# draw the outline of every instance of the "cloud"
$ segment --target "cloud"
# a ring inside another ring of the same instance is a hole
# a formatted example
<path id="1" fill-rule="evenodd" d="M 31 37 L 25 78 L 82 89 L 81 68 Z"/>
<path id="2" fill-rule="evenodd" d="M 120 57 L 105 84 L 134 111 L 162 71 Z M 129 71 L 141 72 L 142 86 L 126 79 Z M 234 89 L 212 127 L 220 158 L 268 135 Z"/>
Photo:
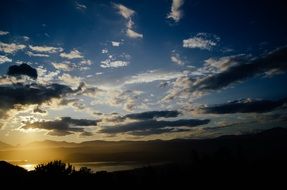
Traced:
<path id="1" fill-rule="evenodd" d="M 129 112 L 135 110 L 133 109 L 142 107 L 146 106 L 141 102 L 140 103 L 139 96 L 143 93 L 142 91 L 132 90 L 127 90 L 119 92 L 113 94 L 111 99 L 108 100 L 108 103 L 113 106 L 115 106 L 122 105 L 124 110 L 129 111 Z"/>
<path id="2" fill-rule="evenodd" d="M 215 46 L 216 46 L 220 39 L 218 36 L 205 33 L 198 33 L 196 36 L 183 40 L 183 47 L 188 48 L 198 48 L 204 50 L 210 50 Z"/>
<path id="3" fill-rule="evenodd" d="M 203 68 L 199 68 L 198 72 L 202 74 L 195 77 L 196 76 L 191 75 L 180 77 L 173 83 L 173 87 L 168 91 L 168 95 L 163 100 L 169 100 L 173 99 L 177 97 L 184 97 L 190 99 L 199 97 L 213 90 L 219 90 L 237 82 L 245 80 L 252 77 L 261 76 L 266 76 L 267 73 L 275 69 L 279 72 L 283 73 L 287 71 L 287 47 L 282 47 L 284 48 L 279 48 L 264 55 L 259 57 L 250 57 L 241 55 L 235 56 L 231 56 L 227 58 L 221 59 L 218 61 L 209 61 Z"/>
<path id="4" fill-rule="evenodd" d="M 43 66 L 39 66 L 35 69 L 37 69 L 38 77 L 37 81 L 42 84 L 46 84 L 56 79 L 60 73 L 60 71 L 56 70 L 58 71 L 49 71 L 45 68 Z"/>
<path id="5" fill-rule="evenodd" d="M 287 99 L 286 98 L 284 99 L 275 101 L 269 100 L 256 100 L 248 99 L 238 100 L 222 104 L 212 106 L 202 107 L 199 108 L 199 112 L 203 113 L 220 114 L 241 113 L 263 113 L 273 111 L 273 110 L 282 106 L 287 103 Z"/>
<path id="6" fill-rule="evenodd" d="M 76 9 L 81 10 L 79 11 L 83 11 L 87 9 L 87 6 L 76 1 L 76 3 L 75 1 Z"/>
<path id="7" fill-rule="evenodd" d="M 30 51 L 27 51 L 26 54 L 31 57 L 49 57 L 49 55 L 47 54 L 34 53 Z"/>
<path id="8" fill-rule="evenodd" d="M 128 28 L 126 32 L 126 33 L 128 37 L 136 39 L 137 38 L 143 38 L 143 34 L 138 33 L 134 31 L 133 30 Z"/>
<path id="9" fill-rule="evenodd" d="M 126 19 L 131 19 L 131 18 L 135 13 L 135 11 L 131 9 L 130 9 L 125 6 L 121 4 L 114 4 L 114 7 L 118 10 L 119 14 L 125 18 Z"/>
<path id="10" fill-rule="evenodd" d="M 171 56 L 171 61 L 174 63 L 178 65 L 184 65 L 185 63 L 182 59 L 178 53 L 173 52 Z"/>
<path id="11" fill-rule="evenodd" d="M 9 110 L 17 108 L 18 110 L 22 106 L 41 104 L 45 102 L 48 102 L 55 98 L 61 98 L 70 93 L 74 93 L 76 91 L 73 91 L 70 87 L 63 85 L 57 84 L 53 84 L 43 85 L 32 83 L 34 84 L 27 84 L 17 83 L 19 84 L 5 85 L 0 85 L 0 111 L 2 117 L 6 116 L 6 114 Z"/>
<path id="12" fill-rule="evenodd" d="M 109 52 L 108 49 L 102 49 L 102 53 L 105 54 L 107 54 Z"/>
<path id="13" fill-rule="evenodd" d="M 117 9 L 119 14 L 125 19 L 127 23 L 126 24 L 126 34 L 128 37 L 136 39 L 137 38 L 143 38 L 143 34 L 137 33 L 139 32 L 134 31 L 133 26 L 134 28 L 134 23 L 132 19 L 132 17 L 135 13 L 135 11 L 131 9 L 130 9 L 125 6 L 121 4 L 117 4 L 113 3 L 114 7 Z"/>
<path id="14" fill-rule="evenodd" d="M 100 132 L 105 133 L 111 134 L 122 133 L 131 133 L 137 131 L 155 130 L 160 129 L 172 128 L 174 129 L 178 127 L 194 127 L 207 124 L 209 123 L 209 120 L 189 119 L 182 119 L 180 120 L 171 121 L 157 120 L 142 120 L 138 121 L 115 126 L 103 126 Z"/>
<path id="15" fill-rule="evenodd" d="M 100 67 L 105 68 L 115 68 L 128 66 L 129 62 L 128 61 L 124 61 L 118 60 L 112 61 L 111 59 L 107 59 L 103 61 L 101 61 L 101 63 Z"/>
<path id="16" fill-rule="evenodd" d="M 12 62 L 12 59 L 9 58 L 5 56 L 0 55 L 0 64 L 2 64 L 6 62 Z"/>
<path id="17" fill-rule="evenodd" d="M 43 46 L 33 46 L 29 45 L 29 48 L 34 51 L 36 52 L 47 53 L 52 53 L 50 54 L 55 53 L 62 52 L 63 50 L 63 48 L 59 47 Z"/>
<path id="18" fill-rule="evenodd" d="M 61 53 L 60 56 L 64 58 L 71 59 L 79 59 L 83 58 L 82 54 L 78 50 L 74 49 L 69 53 Z"/>
<path id="19" fill-rule="evenodd" d="M 65 73 L 58 78 L 64 82 L 64 84 L 74 87 L 78 87 L 82 79 L 82 78 L 74 76 L 70 76 L 72 75 Z"/>
<path id="20" fill-rule="evenodd" d="M 121 43 L 119 42 L 113 41 L 111 42 L 113 47 L 119 47 Z"/>
<path id="21" fill-rule="evenodd" d="M 91 60 L 87 59 L 82 60 L 80 61 L 80 65 L 92 65 L 92 64 Z"/>
<path id="22" fill-rule="evenodd" d="M 69 61 L 63 61 L 65 62 L 57 63 L 53 62 L 51 63 L 54 67 L 56 69 L 68 72 L 68 71 L 72 71 L 73 70 L 75 66 Z"/>
<path id="23" fill-rule="evenodd" d="M 59 55 L 63 58 L 72 59 L 79 59 L 83 58 L 82 54 L 78 50 L 74 49 L 69 53 L 62 53 Z"/>
<path id="24" fill-rule="evenodd" d="M 23 36 L 24 41 L 29 41 L 31 39 L 27 36 Z"/>
<path id="25" fill-rule="evenodd" d="M 5 31 L 0 31 L 0 36 L 3 36 L 9 34 L 9 32 Z"/>
<path id="26" fill-rule="evenodd" d="M 27 47 L 25 46 L 27 45 L 13 43 L 9 44 L 1 42 L 0 43 L 0 51 L 7 53 L 14 53 Z"/>
<path id="27" fill-rule="evenodd" d="M 133 84 L 144 83 L 148 83 L 156 81 L 167 81 L 175 79 L 179 77 L 184 76 L 184 73 L 180 72 L 169 72 L 157 70 L 150 70 L 150 71 L 131 76 L 130 78 L 125 81 L 124 80 L 124 84 Z"/>
<path id="28" fill-rule="evenodd" d="M 52 121 L 42 121 L 31 123 L 29 122 L 22 126 L 22 129 L 44 129 L 49 131 L 48 135 L 59 136 L 63 136 L 72 134 L 77 133 L 84 133 L 86 132 L 83 127 L 92 126 L 96 126 L 98 122 L 99 121 L 94 120 L 82 119 L 74 119 L 70 117 L 61 117 L 60 119 Z"/>
<path id="29" fill-rule="evenodd" d="M 183 13 L 180 9 L 184 3 L 184 0 L 172 0 L 171 12 L 167 15 L 168 20 L 169 19 L 173 19 L 175 22 L 179 22 L 182 17 L 183 17 Z"/>
<path id="30" fill-rule="evenodd" d="M 239 55 L 226 56 L 218 58 L 210 58 L 204 61 L 204 67 L 200 70 L 201 72 L 210 73 L 219 73 L 224 71 L 230 68 L 231 67 L 235 66 L 246 60 L 247 56 L 243 54 L 239 54 Z"/>
<path id="31" fill-rule="evenodd" d="M 38 77 L 37 70 L 28 65 L 24 63 L 25 64 L 22 64 L 18 66 L 19 65 L 14 65 L 10 66 L 8 70 L 7 75 L 12 76 L 18 76 L 25 75 L 30 77 L 34 79 L 38 79 L 36 78 Z"/>
<path id="32" fill-rule="evenodd" d="M 267 55 L 257 58 L 250 59 L 244 60 L 243 59 L 239 60 L 235 58 L 234 62 L 240 62 L 236 64 L 221 72 L 204 78 L 197 81 L 194 84 L 191 90 L 215 90 L 220 89 L 229 85 L 235 82 L 244 80 L 248 78 L 253 77 L 259 74 L 263 74 L 271 70 L 276 69 L 286 73 L 287 67 L 287 47 L 283 47 L 285 48 L 280 48 L 268 53 Z"/>
<path id="33" fill-rule="evenodd" d="M 171 111 L 165 110 L 163 111 L 149 111 L 140 113 L 128 114 L 122 117 L 122 118 L 127 119 L 125 118 L 139 120 L 153 119 L 160 118 L 164 118 L 177 117 L 180 113 L 180 112 L 173 110 L 175 111 Z"/>

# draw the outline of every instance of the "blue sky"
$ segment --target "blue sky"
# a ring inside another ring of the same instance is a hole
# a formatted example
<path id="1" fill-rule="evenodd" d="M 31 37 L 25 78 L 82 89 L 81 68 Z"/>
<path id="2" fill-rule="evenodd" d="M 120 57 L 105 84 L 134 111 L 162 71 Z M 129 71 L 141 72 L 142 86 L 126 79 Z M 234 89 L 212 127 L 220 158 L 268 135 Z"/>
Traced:
<path id="1" fill-rule="evenodd" d="M 136 140 L 186 138 L 202 138 L 228 134 L 240 134 L 286 124 L 285 112 L 287 91 L 284 85 L 287 80 L 286 70 L 287 18 L 282 1 L 257 1 L 167 0 L 152 1 L 144 0 L 109 1 L 99 0 L 48 0 L 39 1 L 33 0 L 2 0 L 0 8 L 0 64 L 1 86 L 0 119 L 1 125 L 0 136 L 3 141 L 15 144 L 45 139 L 75 141 L 81 141 L 97 139 L 110 140 Z M 35 80 L 27 72 L 12 74 L 6 72 L 14 65 L 20 66 L 24 64 L 29 65 L 31 70 L 36 69 L 38 76 Z M 150 115 L 144 118 L 140 115 L 129 117 L 130 114 Z"/>

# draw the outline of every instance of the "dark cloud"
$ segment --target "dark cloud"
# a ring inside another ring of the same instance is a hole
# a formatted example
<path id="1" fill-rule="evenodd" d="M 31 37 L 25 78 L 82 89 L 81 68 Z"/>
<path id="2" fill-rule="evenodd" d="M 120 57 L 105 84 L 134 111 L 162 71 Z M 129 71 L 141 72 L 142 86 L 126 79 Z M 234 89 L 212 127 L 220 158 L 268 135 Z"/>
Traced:
<path id="1" fill-rule="evenodd" d="M 132 131 L 128 133 L 136 136 L 142 136 L 151 135 L 167 133 L 181 132 L 185 132 L 190 131 L 190 129 L 176 128 L 155 128 L 157 129 L 152 129 L 133 131 Z"/>
<path id="2" fill-rule="evenodd" d="M 0 86 L 0 99 L 1 97 L 0 107 L 3 107 L 5 105 L 12 105 L 19 104 L 23 105 L 28 104 L 39 104 L 46 101 L 51 99 L 52 98 L 58 98 L 65 94 L 70 93 L 74 92 L 73 91 L 70 87 L 64 85 L 58 84 L 41 85 L 37 84 L 19 84 L 15 85 L 5 86 Z"/>
<path id="3" fill-rule="evenodd" d="M 270 71 L 275 70 L 283 72 L 287 71 L 287 47 L 283 47 L 275 50 L 262 57 L 245 60 L 241 59 L 241 62 L 217 74 L 212 75 L 205 78 L 201 79 L 192 87 L 191 91 L 211 90 L 215 90 L 220 89 L 238 81 L 244 80 L 251 77 L 255 76 L 259 74 L 263 74 Z M 240 60 L 234 58 L 236 63 Z"/>
<path id="4" fill-rule="evenodd" d="M 178 127 L 196 127 L 196 126 L 208 124 L 210 120 L 206 119 L 205 120 L 193 119 L 184 119 L 180 120 L 171 121 L 155 120 L 142 120 L 130 123 L 128 123 L 116 126 L 109 126 L 103 127 L 99 132 L 111 134 L 120 133 L 135 133 L 135 131 L 144 131 L 149 130 L 151 131 L 157 129 L 162 129 L 167 127 L 174 128 L 174 129 Z M 166 130 L 162 130 L 163 133 Z"/>
<path id="5" fill-rule="evenodd" d="M 269 112 L 277 108 L 278 108 L 284 104 L 287 103 L 287 98 L 275 101 L 269 100 L 255 100 L 247 99 L 234 101 L 223 104 L 216 105 L 212 106 L 204 107 L 199 108 L 200 112 L 206 113 L 219 114 L 241 113 L 260 113 Z"/>
<path id="6" fill-rule="evenodd" d="M 25 75 L 30 77 L 34 79 L 38 79 L 36 78 L 38 77 L 37 70 L 28 65 L 24 63 L 25 64 L 22 64 L 18 66 L 19 65 L 14 65 L 10 66 L 8 70 L 7 75 L 12 76 L 18 76 Z"/>
<path id="7" fill-rule="evenodd" d="M 17 84 L 5 86 L 0 86 L 0 116 L 4 117 L 7 110 L 12 109 L 17 105 L 21 105 L 40 104 L 49 101 L 54 98 L 61 98 L 66 95 L 74 92 L 70 87 L 63 85 L 59 84 L 55 84 L 43 85 L 37 84 L 33 83 L 35 84 Z"/>
<path id="8" fill-rule="evenodd" d="M 49 135 L 59 136 L 63 136 L 75 133 L 84 133 L 81 135 L 86 135 L 86 136 L 91 133 L 86 132 L 82 127 L 89 126 L 96 126 L 98 121 L 94 120 L 82 119 L 73 119 L 70 117 L 62 117 L 61 119 L 52 121 L 43 121 L 31 123 L 25 123 L 25 125 L 21 128 L 26 129 L 33 128 L 50 130 L 49 131 Z"/>
<path id="9" fill-rule="evenodd" d="M 125 118 L 140 120 L 153 119 L 154 119 L 162 117 L 166 118 L 175 117 L 176 117 L 181 113 L 177 111 L 149 111 L 147 112 L 138 113 L 132 114 L 128 114 L 122 117 Z"/>

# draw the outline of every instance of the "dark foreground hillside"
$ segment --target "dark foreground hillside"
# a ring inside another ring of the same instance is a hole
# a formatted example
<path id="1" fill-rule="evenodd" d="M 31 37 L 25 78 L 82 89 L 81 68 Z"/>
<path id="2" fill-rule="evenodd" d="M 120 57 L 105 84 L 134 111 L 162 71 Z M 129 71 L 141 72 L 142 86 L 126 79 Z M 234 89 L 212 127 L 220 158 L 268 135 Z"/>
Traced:
<path id="1" fill-rule="evenodd" d="M 270 185 L 274 188 L 280 184 L 284 190 L 285 185 L 287 168 L 287 134 L 286 129 L 278 128 L 252 135 L 223 137 L 206 142 L 218 143 L 214 151 L 200 151 L 200 148 L 190 150 L 189 161 L 175 162 L 158 166 L 145 167 L 127 171 L 109 172 L 102 171 L 102 172 L 93 173 L 87 168 L 82 168 L 76 172 L 71 165 L 58 161 L 51 162 L 47 164 L 38 165 L 35 170 L 29 172 L 19 167 L 10 164 L 6 162 L 0 162 L 0 172 L 2 184 L 7 183 L 11 185 L 18 185 L 41 184 L 51 188 L 57 186 L 74 187 L 78 186 L 85 187 L 95 187 L 91 189 L 102 186 L 107 187 L 120 187 L 120 186 L 137 188 L 141 187 L 166 186 L 184 186 L 189 187 L 202 186 L 216 186 L 233 188 L 234 187 L 256 187 Z M 17 181 L 17 183 L 12 182 Z"/>

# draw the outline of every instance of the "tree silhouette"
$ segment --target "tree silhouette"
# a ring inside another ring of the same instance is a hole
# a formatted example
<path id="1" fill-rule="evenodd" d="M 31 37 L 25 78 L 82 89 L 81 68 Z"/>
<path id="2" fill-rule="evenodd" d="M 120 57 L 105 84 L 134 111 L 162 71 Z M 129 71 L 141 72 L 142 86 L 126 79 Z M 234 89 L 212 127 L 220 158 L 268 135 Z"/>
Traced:
<path id="1" fill-rule="evenodd" d="M 75 171 L 74 167 L 72 165 L 68 164 L 65 163 L 60 160 L 56 160 L 51 162 L 50 162 L 46 164 L 40 164 L 36 166 L 34 171 L 33 172 L 34 174 L 39 175 L 43 175 L 60 176 L 65 176 L 72 175 Z"/>

